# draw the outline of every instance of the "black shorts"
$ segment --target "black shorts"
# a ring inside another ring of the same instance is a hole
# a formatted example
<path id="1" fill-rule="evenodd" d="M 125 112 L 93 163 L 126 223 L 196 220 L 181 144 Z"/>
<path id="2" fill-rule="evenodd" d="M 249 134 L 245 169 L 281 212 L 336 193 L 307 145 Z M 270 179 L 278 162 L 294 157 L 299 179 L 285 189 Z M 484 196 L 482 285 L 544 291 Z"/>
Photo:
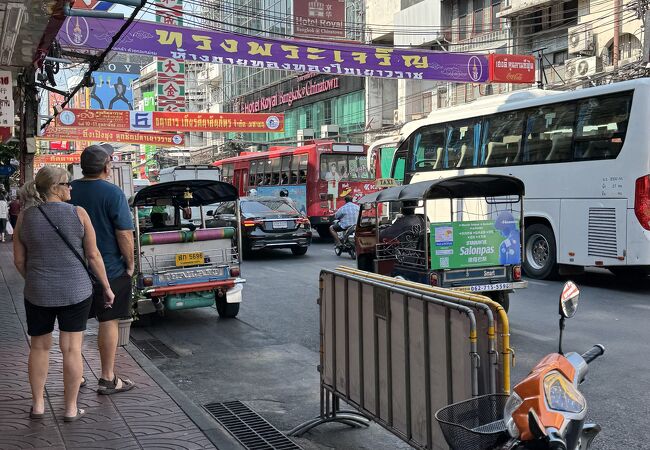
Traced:
<path id="1" fill-rule="evenodd" d="M 71 305 L 58 307 L 48 307 L 38 306 L 31 303 L 26 299 L 24 301 L 29 336 L 41 336 L 52 332 L 54 328 L 55 320 L 58 321 L 58 327 L 60 331 L 67 332 L 78 332 L 85 331 L 88 315 L 92 302 L 91 297 L 79 303 Z"/>
<path id="2" fill-rule="evenodd" d="M 116 278 L 109 280 L 111 288 L 115 296 L 113 304 L 111 308 L 104 308 L 104 302 L 103 293 L 100 288 L 94 295 L 92 307 L 89 314 L 89 318 L 95 318 L 100 322 L 114 320 L 131 317 L 131 298 L 132 288 L 131 277 L 126 273 Z"/>
<path id="3" fill-rule="evenodd" d="M 337 232 L 345 231 L 345 228 L 341 227 L 339 223 L 337 223 L 332 225 L 332 229 Z"/>

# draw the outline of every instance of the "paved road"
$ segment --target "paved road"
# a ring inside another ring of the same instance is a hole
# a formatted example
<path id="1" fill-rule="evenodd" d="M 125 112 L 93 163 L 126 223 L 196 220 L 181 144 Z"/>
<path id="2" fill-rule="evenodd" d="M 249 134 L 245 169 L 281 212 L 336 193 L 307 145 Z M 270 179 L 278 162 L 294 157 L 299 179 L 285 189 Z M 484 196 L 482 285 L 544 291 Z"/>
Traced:
<path id="1" fill-rule="evenodd" d="M 305 257 L 294 257 L 290 252 L 278 250 L 261 255 L 243 265 L 242 271 L 247 281 L 244 299 L 238 320 L 220 321 L 215 311 L 203 309 L 173 313 L 144 331 L 136 331 L 136 337 L 156 336 L 177 352 L 181 357 L 155 360 L 158 366 L 198 404 L 236 399 L 245 401 L 280 429 L 287 430 L 316 414 L 318 406 L 318 375 L 314 367 L 318 362 L 318 311 L 316 303 L 319 269 L 354 263 L 349 258 L 335 256 L 330 244 L 314 243 Z M 625 283 L 603 270 L 575 278 L 582 291 L 580 306 L 576 317 L 567 323 L 565 350 L 584 351 L 596 342 L 607 346 L 607 354 L 593 365 L 583 391 L 590 404 L 589 418 L 602 424 L 604 430 L 594 449 L 647 448 L 645 432 L 650 414 L 650 363 L 647 357 L 647 344 L 650 340 L 650 328 L 647 323 L 650 312 L 650 280 Z M 531 281 L 528 290 L 511 298 L 512 341 L 517 357 L 513 380 L 519 380 L 545 354 L 557 349 L 557 300 L 563 281 Z M 306 448 L 358 448 L 391 449 L 406 446 L 376 426 L 369 430 L 350 430 L 340 425 L 326 425 L 306 435 L 303 444 Z"/>

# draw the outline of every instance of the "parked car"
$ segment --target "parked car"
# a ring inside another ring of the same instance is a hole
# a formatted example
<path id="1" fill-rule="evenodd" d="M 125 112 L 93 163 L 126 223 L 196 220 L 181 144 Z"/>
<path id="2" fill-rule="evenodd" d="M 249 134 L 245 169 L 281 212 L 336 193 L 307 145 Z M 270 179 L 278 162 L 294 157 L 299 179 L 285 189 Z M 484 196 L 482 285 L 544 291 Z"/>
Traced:
<path id="1" fill-rule="evenodd" d="M 250 257 L 253 252 L 267 248 L 289 248 L 294 255 L 304 255 L 307 251 L 312 239 L 312 231 L 310 221 L 300 213 L 289 199 L 277 197 L 244 197 L 240 198 L 241 222 L 240 227 L 242 239 L 242 253 L 245 258 Z M 234 202 L 229 202 L 212 211 L 208 211 L 208 215 L 213 217 L 207 221 L 207 227 L 217 227 L 230 226 L 237 221 Z"/>

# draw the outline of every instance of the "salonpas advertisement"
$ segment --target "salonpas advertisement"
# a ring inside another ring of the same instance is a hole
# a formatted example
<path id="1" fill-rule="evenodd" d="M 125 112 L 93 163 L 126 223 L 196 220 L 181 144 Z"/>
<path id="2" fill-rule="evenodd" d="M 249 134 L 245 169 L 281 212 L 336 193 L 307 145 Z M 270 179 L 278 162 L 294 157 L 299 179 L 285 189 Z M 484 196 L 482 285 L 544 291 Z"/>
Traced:
<path id="1" fill-rule="evenodd" d="M 498 265 L 519 264 L 521 260 L 519 223 L 509 212 L 500 213 L 496 220 L 472 221 L 436 223 L 430 225 L 431 253 L 431 269 L 452 269 Z"/>

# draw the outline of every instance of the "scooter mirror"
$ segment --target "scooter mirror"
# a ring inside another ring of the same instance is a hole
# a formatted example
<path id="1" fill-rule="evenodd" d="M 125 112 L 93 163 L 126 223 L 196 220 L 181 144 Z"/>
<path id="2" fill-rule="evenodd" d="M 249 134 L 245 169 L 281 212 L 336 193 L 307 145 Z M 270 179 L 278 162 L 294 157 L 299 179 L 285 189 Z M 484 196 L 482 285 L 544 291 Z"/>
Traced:
<path id="1" fill-rule="evenodd" d="M 560 297 L 560 315 L 565 318 L 572 318 L 575 314 L 577 309 L 579 298 L 580 292 L 576 284 L 571 281 L 567 281 L 565 284 Z"/>
<path id="2" fill-rule="evenodd" d="M 192 212 L 191 208 L 187 207 L 182 209 L 182 218 L 188 220 L 192 218 Z"/>

